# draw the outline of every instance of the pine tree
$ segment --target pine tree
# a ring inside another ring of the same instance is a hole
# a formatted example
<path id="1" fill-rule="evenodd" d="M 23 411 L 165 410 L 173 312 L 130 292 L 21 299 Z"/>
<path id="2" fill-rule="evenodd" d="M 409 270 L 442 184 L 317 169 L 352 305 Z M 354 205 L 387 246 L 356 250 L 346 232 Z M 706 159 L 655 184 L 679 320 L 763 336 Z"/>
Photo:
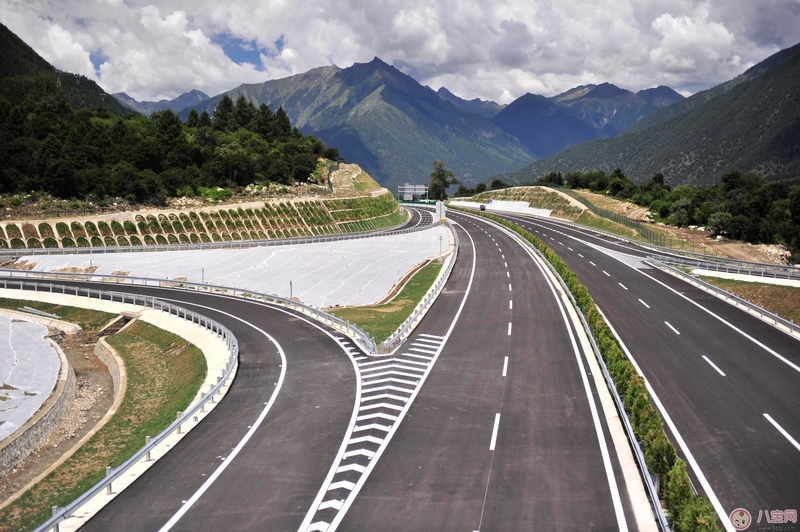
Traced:
<path id="1" fill-rule="evenodd" d="M 221 99 L 214 111 L 213 126 L 214 130 L 226 131 L 230 131 L 235 128 L 233 117 L 234 104 L 230 97 L 226 94 Z"/>

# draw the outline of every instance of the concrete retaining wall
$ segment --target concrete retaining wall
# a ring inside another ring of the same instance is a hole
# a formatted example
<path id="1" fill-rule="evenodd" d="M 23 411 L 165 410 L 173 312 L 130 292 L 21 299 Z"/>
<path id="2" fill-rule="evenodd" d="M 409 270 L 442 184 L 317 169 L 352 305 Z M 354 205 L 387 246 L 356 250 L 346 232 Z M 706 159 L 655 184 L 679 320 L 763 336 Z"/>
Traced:
<path id="1" fill-rule="evenodd" d="M 74 371 L 67 361 L 66 356 L 56 343 L 49 339 L 61 358 L 61 369 L 55 391 L 41 409 L 19 429 L 5 440 L 0 446 L 0 477 L 7 475 L 23 462 L 33 453 L 38 450 L 57 428 L 67 415 L 75 398 L 76 380 Z"/>

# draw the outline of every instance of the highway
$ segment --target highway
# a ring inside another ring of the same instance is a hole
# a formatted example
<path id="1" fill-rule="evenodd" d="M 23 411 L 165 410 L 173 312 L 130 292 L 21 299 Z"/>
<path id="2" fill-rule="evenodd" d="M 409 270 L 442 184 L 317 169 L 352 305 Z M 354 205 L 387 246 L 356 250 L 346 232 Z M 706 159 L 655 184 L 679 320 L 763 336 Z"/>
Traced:
<path id="1" fill-rule="evenodd" d="M 737 507 L 749 510 L 755 522 L 758 511 L 796 509 L 800 500 L 800 346 L 798 340 L 705 292 L 645 264 L 641 259 L 652 251 L 550 219 L 503 215 L 534 233 L 563 258 L 589 290 L 649 384 L 669 426 L 668 435 L 690 467 L 689 472 L 697 489 L 710 497 L 728 530 L 733 530 L 726 516 Z"/>
<path id="2" fill-rule="evenodd" d="M 366 357 L 348 341 L 283 309 L 222 296 L 115 284 L 114 290 L 149 294 L 178 303 L 221 322 L 238 337 L 241 367 L 231 390 L 209 417 L 87 524 L 81 530 L 419 530 L 638 530 L 629 492 L 587 362 L 592 353 L 584 353 L 551 285 L 524 247 L 484 222 L 469 222 L 459 215 L 461 250 L 453 274 L 426 317 L 390 361 Z"/>

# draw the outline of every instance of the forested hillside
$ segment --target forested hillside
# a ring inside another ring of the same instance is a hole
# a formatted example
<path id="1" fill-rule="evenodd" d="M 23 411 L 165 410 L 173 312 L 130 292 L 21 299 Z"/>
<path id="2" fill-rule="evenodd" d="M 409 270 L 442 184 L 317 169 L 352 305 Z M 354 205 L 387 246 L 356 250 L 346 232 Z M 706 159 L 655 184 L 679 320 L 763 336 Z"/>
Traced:
<path id="1" fill-rule="evenodd" d="M 213 120 L 206 114 L 193 113 L 185 124 L 172 110 L 159 111 L 148 117 L 132 114 L 120 118 L 103 111 L 76 110 L 64 101 L 58 103 L 47 97 L 30 96 L 15 104 L 0 98 L 0 190 L 5 193 L 43 191 L 60 198 L 119 197 L 136 202 L 163 204 L 167 197 L 178 195 L 193 195 L 204 187 L 234 187 L 269 181 L 287 184 L 309 180 L 321 156 L 336 160 L 339 154 L 315 137 L 302 135 L 289 121 L 282 108 L 273 113 L 266 105 L 256 108 L 242 97 L 235 105 L 229 98 L 221 100 Z"/>

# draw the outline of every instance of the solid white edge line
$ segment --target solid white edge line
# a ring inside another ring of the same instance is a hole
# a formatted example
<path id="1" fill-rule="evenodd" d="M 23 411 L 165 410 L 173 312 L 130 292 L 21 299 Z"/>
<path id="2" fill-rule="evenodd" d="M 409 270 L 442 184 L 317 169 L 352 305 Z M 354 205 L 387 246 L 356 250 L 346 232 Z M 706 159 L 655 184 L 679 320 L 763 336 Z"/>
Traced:
<path id="1" fill-rule="evenodd" d="M 494 451 L 495 449 L 498 432 L 499 427 L 500 413 L 496 413 L 494 421 L 493 431 L 489 448 L 490 451 Z"/>
<path id="2" fill-rule="evenodd" d="M 702 358 L 718 372 L 721 376 L 725 377 L 727 375 L 715 364 L 705 355 L 703 355 Z"/>
<path id="3" fill-rule="evenodd" d="M 663 322 L 674 332 L 678 335 L 682 334 L 673 326 L 668 322 L 666 321 Z"/>
<path id="4" fill-rule="evenodd" d="M 365 472 L 361 476 L 342 507 L 327 528 L 327 532 L 335 532 L 344 517 L 385 450 L 408 410 L 421 389 L 439 357 L 455 327 L 466 303 L 473 283 L 476 266 L 476 249 L 472 238 L 469 232 L 464 230 L 469 238 L 473 249 L 472 267 L 468 284 L 465 290 L 464 296 L 447 332 L 444 336 L 441 345 L 426 372 L 422 375 L 419 385 L 409 399 L 404 408 L 399 414 L 397 420 L 390 431 L 386 436 L 383 443 L 370 461 Z M 464 228 L 459 222 L 451 221 L 452 224 Z"/>
<path id="5" fill-rule="evenodd" d="M 728 515 L 725 511 L 711 486 L 682 436 L 646 377 L 644 375 L 640 367 L 623 341 L 602 311 L 598 306 L 598 310 L 631 362 L 634 366 L 638 374 L 644 381 L 653 402 L 660 412 L 664 420 L 674 437 L 675 441 L 681 449 L 688 463 L 697 477 L 706 495 L 717 513 L 719 518 L 727 532 L 736 532 L 731 523 Z"/>
<path id="6" fill-rule="evenodd" d="M 508 356 L 505 356 L 504 359 L 504 363 L 503 367 L 502 376 L 505 377 L 507 376 L 508 362 Z"/>
<path id="7" fill-rule="evenodd" d="M 217 309 L 213 309 L 249 325 L 263 334 L 277 347 L 281 360 L 281 372 L 276 387 L 267 404 L 249 430 L 220 465 L 208 478 L 203 484 L 159 530 L 159 532 L 167 532 L 183 517 L 232 462 L 260 426 L 277 398 L 286 374 L 287 361 L 283 349 L 271 335 L 240 318 Z M 195 305 L 204 308 L 211 308 L 200 305 Z"/>
<path id="8" fill-rule="evenodd" d="M 615 476 L 608 448 L 602 428 L 594 396 L 591 389 L 579 347 L 565 310 L 564 303 L 558 295 L 559 291 L 554 284 L 554 280 L 550 278 L 549 271 L 540 261 L 538 257 L 521 239 L 518 235 L 505 228 L 500 228 L 519 243 L 532 259 L 542 273 L 558 305 L 573 348 L 590 410 L 599 446 L 617 522 L 617 528 L 621 531 L 627 531 L 628 529 L 620 492 Z M 589 354 L 583 353 L 588 358 Z"/>
<path id="9" fill-rule="evenodd" d="M 763 413 L 763 415 L 783 436 L 788 439 L 791 444 L 800 451 L 800 443 L 796 440 L 784 429 L 767 413 Z"/>

